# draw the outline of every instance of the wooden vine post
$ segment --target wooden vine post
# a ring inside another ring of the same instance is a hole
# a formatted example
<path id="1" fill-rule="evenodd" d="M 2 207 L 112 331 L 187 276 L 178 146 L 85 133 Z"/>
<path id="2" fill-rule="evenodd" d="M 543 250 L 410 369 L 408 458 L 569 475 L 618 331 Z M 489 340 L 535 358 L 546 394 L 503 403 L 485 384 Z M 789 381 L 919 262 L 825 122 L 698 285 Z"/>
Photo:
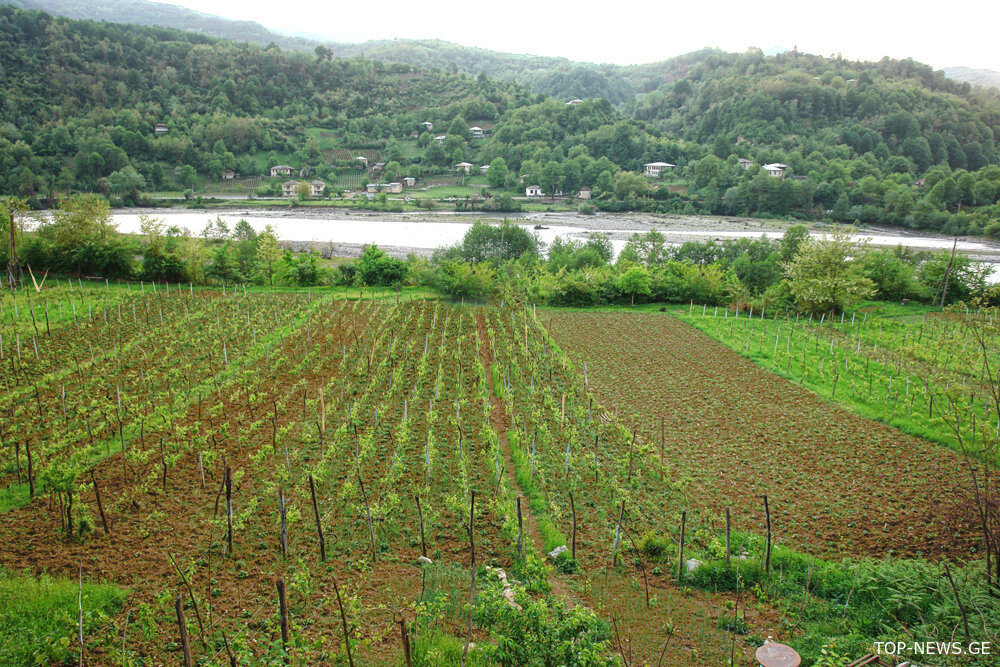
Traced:
<path id="1" fill-rule="evenodd" d="M 470 517 L 468 530 L 470 543 L 470 564 L 471 580 L 469 600 L 469 611 L 467 627 L 467 639 L 462 651 L 461 662 L 461 666 L 465 667 L 465 664 L 468 650 L 471 643 L 472 623 L 472 615 L 474 600 L 476 572 L 475 550 L 474 537 L 474 519 L 475 497 L 476 493 L 473 489 L 471 493 L 470 508 Z"/>
<path id="2" fill-rule="evenodd" d="M 325 542 L 323 534 L 320 516 L 316 499 L 313 474 L 309 474 L 309 480 L 312 503 L 313 507 L 318 537 L 320 550 L 321 561 L 325 561 L 326 556 L 325 551 Z"/>
<path id="3" fill-rule="evenodd" d="M 334 578 L 333 583 L 338 604 L 340 615 L 342 622 L 342 627 L 348 660 L 350 667 L 354 667 L 348 630 L 345 613 L 336 578 Z"/>
<path id="4" fill-rule="evenodd" d="M 684 551 L 686 522 L 686 510 L 682 511 L 680 529 L 679 551 L 678 560 L 678 582 L 683 581 L 684 569 Z"/>
<path id="5" fill-rule="evenodd" d="M 185 667 L 192 667 L 192 661 L 186 624 L 183 608 L 182 594 L 178 593 L 175 599 L 175 607 L 180 637 L 180 641 L 183 657 Z"/>
<path id="6" fill-rule="evenodd" d="M 770 517 L 768 499 L 766 493 L 763 496 L 766 524 L 766 541 L 765 564 L 765 573 L 769 575 L 772 544 L 772 538 L 771 521 Z"/>
<path id="7" fill-rule="evenodd" d="M 569 496 L 571 509 L 572 525 L 571 550 L 571 556 L 574 561 L 576 560 L 575 552 L 576 542 L 576 518 L 574 498 L 572 492 L 569 492 Z"/>
<path id="8" fill-rule="evenodd" d="M 280 624 L 283 648 L 285 655 L 284 659 L 287 664 L 288 660 L 289 640 L 286 593 L 285 582 L 280 578 L 276 583 L 279 604 Z"/>
<path id="9" fill-rule="evenodd" d="M 518 556 L 519 558 L 523 558 L 523 526 L 522 519 L 521 498 L 519 495 L 516 499 L 516 512 L 518 524 L 517 544 Z"/>
<path id="10" fill-rule="evenodd" d="M 231 467 L 227 465 L 225 473 L 225 488 L 226 498 L 227 520 L 227 542 L 229 555 L 232 555 L 233 549 L 233 513 L 231 493 Z"/>
<path id="11" fill-rule="evenodd" d="M 424 526 L 421 504 L 419 496 L 415 496 L 417 509 L 420 532 L 422 554 L 425 558 L 427 554 L 425 539 Z"/>
<path id="12" fill-rule="evenodd" d="M 93 470 L 91 470 L 91 476 L 94 487 L 96 499 L 104 531 L 106 535 L 110 535 L 110 532 L 103 505 L 99 487 L 94 474 Z"/>

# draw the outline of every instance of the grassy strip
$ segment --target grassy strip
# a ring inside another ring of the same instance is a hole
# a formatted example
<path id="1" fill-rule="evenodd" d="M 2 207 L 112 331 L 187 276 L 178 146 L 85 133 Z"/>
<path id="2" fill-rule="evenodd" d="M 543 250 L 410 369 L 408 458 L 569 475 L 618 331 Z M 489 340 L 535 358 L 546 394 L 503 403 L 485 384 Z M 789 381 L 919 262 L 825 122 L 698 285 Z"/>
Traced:
<path id="1" fill-rule="evenodd" d="M 78 639 L 78 581 L 44 575 L 38 578 L 23 574 L 15 574 L 0 571 L 0 665 L 72 664 L 80 649 Z M 84 637 L 106 625 L 110 616 L 118 612 L 127 597 L 127 591 L 110 584 L 96 584 L 84 582 L 82 590 L 83 622 Z"/>
<path id="2" fill-rule="evenodd" d="M 793 329 L 798 338 L 791 345 L 791 353 L 786 353 L 786 340 L 783 332 L 776 348 L 772 346 L 778 324 L 770 320 L 749 322 L 745 315 L 740 319 L 728 318 L 729 323 L 719 327 L 720 319 L 684 308 L 671 308 L 668 312 L 682 321 L 698 329 L 716 341 L 765 369 L 809 389 L 818 395 L 860 415 L 896 428 L 908 434 L 934 442 L 960 453 L 960 449 L 953 433 L 940 415 L 950 413 L 947 397 L 939 392 L 931 417 L 928 401 L 922 394 L 921 377 L 912 375 L 910 388 L 906 388 L 905 373 L 897 374 L 893 367 L 855 355 L 855 351 L 834 343 L 832 358 L 829 352 L 829 340 L 815 335 L 800 327 Z M 871 374 L 875 389 L 869 389 L 868 379 L 843 373 L 843 356 L 848 356 L 856 369 L 864 366 Z M 890 376 L 895 383 L 890 394 L 885 386 Z M 802 346 L 802 335 L 808 337 L 809 342 Z M 972 449 L 974 455 L 982 452 Z M 895 317 L 911 317 L 899 314 Z"/>
<path id="3" fill-rule="evenodd" d="M 970 638 L 966 638 L 954 593 L 941 565 L 921 559 L 903 559 L 827 561 L 777 545 L 772 550 L 770 576 L 763 567 L 764 540 L 758 535 L 735 533 L 731 536 L 734 554 L 727 566 L 724 557 L 725 549 L 719 536 L 694 554 L 705 562 L 685 578 L 690 584 L 709 591 L 737 592 L 737 578 L 742 600 L 741 608 L 772 605 L 782 612 L 781 628 L 791 638 L 783 639 L 800 653 L 804 664 L 843 665 L 874 650 L 875 641 L 907 642 L 996 642 L 996 628 L 1000 628 L 1000 600 L 987 594 L 981 561 L 953 567 L 951 571 L 969 620 Z M 728 605 L 719 625 L 743 634 L 748 630 L 740 617 Z M 916 656 L 924 664 L 955 664 L 955 656 Z M 1000 665 L 1000 652 L 995 655 L 973 661 L 977 664 Z M 750 643 L 760 643 L 762 637 L 749 637 Z M 820 662 L 825 653 L 830 662 Z M 667 552 L 660 557 L 670 562 Z"/>

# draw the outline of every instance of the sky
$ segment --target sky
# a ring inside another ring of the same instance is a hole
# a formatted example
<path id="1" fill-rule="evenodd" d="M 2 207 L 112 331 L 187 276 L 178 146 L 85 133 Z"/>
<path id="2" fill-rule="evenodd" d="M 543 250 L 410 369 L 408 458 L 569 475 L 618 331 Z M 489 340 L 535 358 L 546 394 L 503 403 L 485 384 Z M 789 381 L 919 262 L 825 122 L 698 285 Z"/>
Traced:
<path id="1" fill-rule="evenodd" d="M 253 20 L 273 30 L 288 33 L 306 33 L 340 42 L 359 42 L 371 39 L 434 38 L 503 52 L 565 57 L 577 61 L 628 64 L 654 62 L 709 46 L 739 53 L 754 45 L 765 50 L 778 47 L 827 56 L 838 53 L 855 60 L 910 57 L 938 69 L 956 65 L 1000 71 L 1000 49 L 994 48 L 1000 7 L 994 0 L 956 0 L 946 3 L 843 0 L 835 3 L 712 0 L 680 3 L 663 0 L 625 3 L 510 0 L 502 3 L 462 2 L 455 0 L 384 0 L 370 4 L 324 3 L 301 0 L 165 0 L 170 3 L 229 18 Z"/>

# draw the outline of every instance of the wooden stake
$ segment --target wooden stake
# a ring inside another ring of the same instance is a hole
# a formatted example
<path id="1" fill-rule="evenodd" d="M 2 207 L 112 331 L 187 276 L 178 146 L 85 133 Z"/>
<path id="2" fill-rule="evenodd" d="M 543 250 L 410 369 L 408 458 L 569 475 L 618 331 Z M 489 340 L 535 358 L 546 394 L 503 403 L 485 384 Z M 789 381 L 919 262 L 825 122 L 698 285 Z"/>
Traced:
<path id="1" fill-rule="evenodd" d="M 183 608 L 182 596 L 179 592 L 175 599 L 175 607 L 180 637 L 180 641 L 182 650 L 185 667 L 192 667 L 192 661 L 186 625 Z"/>
<path id="2" fill-rule="evenodd" d="M 422 554 L 425 558 L 427 554 L 424 531 L 424 524 L 422 516 L 422 512 L 420 498 L 419 496 L 415 496 L 416 504 L 417 508 L 420 532 Z"/>
<path id="3" fill-rule="evenodd" d="M 342 626 L 346 649 L 347 654 L 350 667 L 354 667 L 347 624 L 344 609 L 336 580 L 334 577 L 333 582 L 342 622 Z"/>
<path id="4" fill-rule="evenodd" d="M 92 469 L 91 472 L 91 476 L 95 491 L 96 500 L 101 518 L 104 531 L 106 535 L 110 535 L 110 532 L 103 505 L 98 483 L 97 482 Z"/>
<path id="5" fill-rule="evenodd" d="M 471 493 L 470 508 L 470 517 L 468 530 L 470 543 L 470 562 L 471 580 L 469 602 L 469 611 L 467 627 L 467 640 L 463 648 L 461 659 L 461 666 L 465 667 L 466 658 L 469 647 L 471 643 L 472 623 L 472 615 L 474 600 L 476 572 L 474 535 L 474 517 L 475 497 L 476 493 L 473 489 Z"/>
<path id="6" fill-rule="evenodd" d="M 730 519 L 730 509 L 727 505 L 725 509 L 725 547 L 726 551 L 725 556 L 725 560 L 727 567 L 730 563 L 730 530 L 731 526 Z"/>
<path id="7" fill-rule="evenodd" d="M 282 639 L 283 649 L 285 653 L 284 660 L 287 664 L 288 660 L 289 640 L 286 593 L 285 582 L 280 578 L 276 583 L 276 585 L 279 601 L 280 625 Z"/>
<path id="8" fill-rule="evenodd" d="M 763 498 L 766 522 L 766 529 L 767 533 L 766 538 L 765 569 L 765 573 L 769 574 L 770 566 L 772 542 L 771 522 L 767 495 L 764 493 Z"/>
<path id="9" fill-rule="evenodd" d="M 523 528 L 522 519 L 521 498 L 519 495 L 516 499 L 516 512 L 518 524 L 517 545 L 518 555 L 519 559 L 523 557 Z"/>
<path id="10" fill-rule="evenodd" d="M 284 498 L 282 489 L 279 489 L 279 502 L 280 524 L 280 542 L 282 557 L 287 556 L 287 518 Z"/>
<path id="11" fill-rule="evenodd" d="M 313 475 L 310 473 L 309 478 L 312 502 L 314 510 L 315 519 L 319 542 L 320 549 L 321 561 L 325 561 L 325 545 L 320 516 L 316 499 L 315 489 Z"/>
<path id="12" fill-rule="evenodd" d="M 679 552 L 678 563 L 678 582 L 683 582 L 684 566 L 684 548 L 686 524 L 686 510 L 682 512 L 680 531 Z"/>
<path id="13" fill-rule="evenodd" d="M 572 524 L 571 552 L 571 556 L 575 562 L 576 559 L 575 553 L 576 539 L 576 519 L 574 498 L 572 492 L 569 492 L 569 496 L 571 508 Z"/>
<path id="14" fill-rule="evenodd" d="M 233 512 L 231 494 L 231 468 L 227 465 L 225 472 L 225 478 L 224 482 L 225 486 L 227 514 L 227 537 L 228 553 L 231 555 L 233 551 L 232 526 L 233 520 Z"/>

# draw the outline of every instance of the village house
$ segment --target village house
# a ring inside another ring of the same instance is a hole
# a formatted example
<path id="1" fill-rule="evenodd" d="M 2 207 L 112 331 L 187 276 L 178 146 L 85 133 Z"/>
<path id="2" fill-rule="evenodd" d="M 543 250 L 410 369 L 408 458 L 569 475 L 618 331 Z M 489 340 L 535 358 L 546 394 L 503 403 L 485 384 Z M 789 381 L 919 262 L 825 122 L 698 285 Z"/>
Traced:
<path id="1" fill-rule="evenodd" d="M 592 193 L 591 188 L 587 187 L 582 187 L 578 194 L 578 198 L 582 200 L 587 200 L 591 199 Z"/>
<path id="2" fill-rule="evenodd" d="M 434 137 L 434 140 L 439 144 L 444 144 L 447 135 L 441 135 Z"/>
<path id="3" fill-rule="evenodd" d="M 489 165 L 481 165 L 479 168 L 480 172 L 484 175 L 488 172 L 489 168 Z"/>
<path id="4" fill-rule="evenodd" d="M 368 158 L 364 156 L 359 156 L 354 159 L 359 162 L 361 162 L 364 166 L 362 168 L 367 169 L 368 165 Z"/>
<path id="5" fill-rule="evenodd" d="M 787 165 L 779 163 L 771 163 L 763 165 L 763 170 L 770 176 L 776 178 L 783 178 L 785 171 L 788 167 Z"/>
<path id="6" fill-rule="evenodd" d="M 318 180 L 314 180 L 309 183 L 312 197 L 322 197 L 324 193 L 326 186 L 325 182 Z"/>
<path id="7" fill-rule="evenodd" d="M 434 128 L 433 122 L 427 121 L 425 121 L 421 123 L 425 130 L 429 132 L 433 130 L 433 126 Z"/>
<path id="8" fill-rule="evenodd" d="M 236 177 L 236 173 L 231 169 L 226 169 L 222 175 L 223 180 L 231 180 Z"/>
<path id="9" fill-rule="evenodd" d="M 531 185 L 526 188 L 525 193 L 526 197 L 542 197 L 543 195 L 541 188 L 537 185 Z"/>
<path id="10" fill-rule="evenodd" d="M 270 167 L 270 174 L 271 178 L 283 175 L 286 176 L 291 176 L 293 169 L 291 166 L 285 165 L 278 165 Z"/>
<path id="11" fill-rule="evenodd" d="M 584 101 L 580 99 L 574 99 L 567 102 L 566 105 L 572 105 L 574 106 L 582 103 Z"/>
<path id="12" fill-rule="evenodd" d="M 480 139 L 484 137 L 484 130 L 477 126 L 473 126 L 469 129 L 472 139 Z"/>
<path id="13" fill-rule="evenodd" d="M 385 162 L 376 162 L 372 168 L 373 173 L 374 172 L 378 172 L 384 170 L 385 166 Z"/>
<path id="14" fill-rule="evenodd" d="M 156 123 L 154 126 L 154 134 L 163 134 L 169 132 L 168 126 L 164 123 Z"/>
<path id="15" fill-rule="evenodd" d="M 664 162 L 653 162 L 644 164 L 644 175 L 653 178 L 659 178 L 666 169 L 672 168 L 676 165 Z"/>
<path id="16" fill-rule="evenodd" d="M 366 185 L 366 193 L 376 193 L 380 192 L 395 193 L 401 193 L 403 188 L 402 183 L 396 182 L 389 183 L 370 183 Z"/>
<path id="17" fill-rule="evenodd" d="M 407 187 L 411 187 L 415 186 L 416 181 L 416 177 L 404 177 L 403 182 L 406 188 Z"/>
<path id="18" fill-rule="evenodd" d="M 298 182 L 294 180 L 288 180 L 282 184 L 283 196 L 287 197 L 291 196 L 295 196 L 296 192 L 295 192 Z"/>
<path id="19" fill-rule="evenodd" d="M 753 161 L 745 158 L 739 158 L 738 161 L 740 167 L 745 171 L 749 170 L 754 163 Z"/>
<path id="20" fill-rule="evenodd" d="M 455 169 L 459 172 L 464 172 L 465 174 L 469 174 L 474 166 L 473 164 L 466 162 L 462 162 L 455 165 Z"/>

